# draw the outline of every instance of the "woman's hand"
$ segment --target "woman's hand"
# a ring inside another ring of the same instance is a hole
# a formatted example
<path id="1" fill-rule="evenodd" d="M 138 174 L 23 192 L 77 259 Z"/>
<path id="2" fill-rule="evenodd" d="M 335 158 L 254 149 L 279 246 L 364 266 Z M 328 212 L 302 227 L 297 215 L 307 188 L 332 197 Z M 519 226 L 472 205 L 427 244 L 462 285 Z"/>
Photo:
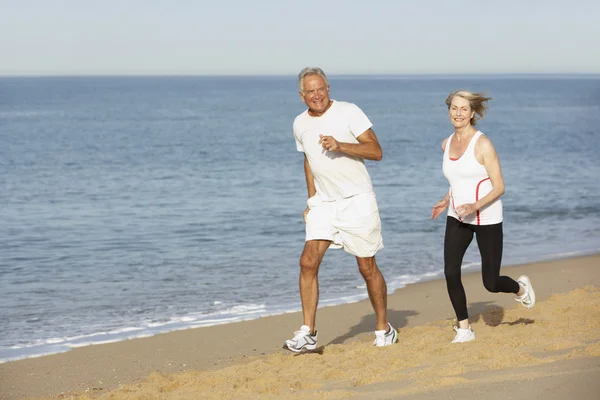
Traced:
<path id="1" fill-rule="evenodd" d="M 445 198 L 441 200 L 433 206 L 432 210 L 431 219 L 434 220 L 446 209 L 449 203 L 449 199 L 450 198 L 446 197 Z"/>
<path id="2" fill-rule="evenodd" d="M 463 218 L 474 213 L 478 211 L 479 208 L 476 205 L 476 203 L 472 203 L 470 204 L 463 204 L 456 208 L 456 211 L 459 217 Z"/>

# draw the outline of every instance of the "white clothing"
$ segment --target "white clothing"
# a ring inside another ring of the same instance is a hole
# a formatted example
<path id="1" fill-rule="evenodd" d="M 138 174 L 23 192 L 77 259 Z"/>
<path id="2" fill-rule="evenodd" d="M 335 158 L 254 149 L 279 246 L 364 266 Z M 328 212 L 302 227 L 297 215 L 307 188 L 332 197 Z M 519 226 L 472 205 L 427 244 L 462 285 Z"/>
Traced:
<path id="1" fill-rule="evenodd" d="M 464 223 L 476 225 L 490 225 L 502 222 L 503 218 L 502 201 L 498 199 L 482 208 L 475 213 L 471 215 L 461 218 L 455 210 L 461 205 L 474 203 L 489 193 L 493 188 L 490 178 L 484 166 L 478 162 L 475 156 L 475 145 L 478 139 L 483 133 L 478 130 L 474 135 L 463 155 L 458 159 L 451 159 L 449 153 L 451 140 L 455 137 L 454 133 L 448 138 L 443 157 L 443 172 L 450 184 L 450 203 L 448 209 L 448 216 L 455 218 Z"/>
<path id="2" fill-rule="evenodd" d="M 323 201 L 332 201 L 346 198 L 359 194 L 373 192 L 373 187 L 363 159 L 335 152 L 327 152 L 319 143 L 320 135 L 331 136 L 340 142 L 351 143 L 360 143 L 356 138 L 372 127 L 372 123 L 359 107 L 351 103 L 333 100 L 332 106 L 320 117 L 313 117 L 308 114 L 308 110 L 297 116 L 293 124 L 293 130 L 298 152 L 304 152 L 309 162 L 314 179 L 317 193 Z"/>
<path id="3" fill-rule="evenodd" d="M 307 200 L 309 211 L 306 218 L 306 241 L 313 240 L 331 240 L 330 248 L 342 248 L 349 253 L 359 257 L 373 257 L 377 251 L 383 248 L 380 216 L 374 192 L 369 192 L 330 202 L 323 201 L 316 195 Z"/>

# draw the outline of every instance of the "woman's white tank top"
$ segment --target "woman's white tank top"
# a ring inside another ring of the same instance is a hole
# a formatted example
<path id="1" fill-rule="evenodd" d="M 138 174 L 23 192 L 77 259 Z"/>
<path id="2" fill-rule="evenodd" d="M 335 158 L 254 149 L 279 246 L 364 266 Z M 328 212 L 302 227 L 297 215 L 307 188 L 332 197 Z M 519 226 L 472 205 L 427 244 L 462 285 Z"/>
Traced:
<path id="1" fill-rule="evenodd" d="M 502 222 L 503 218 L 502 201 L 498 199 L 484 207 L 475 213 L 463 218 L 459 217 L 456 210 L 460 205 L 474 203 L 489 193 L 493 187 L 489 176 L 484 166 L 478 162 L 475 156 L 475 145 L 482 132 L 477 131 L 474 135 L 463 155 L 458 159 L 451 159 L 449 155 L 450 144 L 456 134 L 452 134 L 448 139 L 445 148 L 443 158 L 443 172 L 450 184 L 450 203 L 448 209 L 448 216 L 455 218 L 464 223 L 476 225 L 487 225 L 496 224 Z"/>

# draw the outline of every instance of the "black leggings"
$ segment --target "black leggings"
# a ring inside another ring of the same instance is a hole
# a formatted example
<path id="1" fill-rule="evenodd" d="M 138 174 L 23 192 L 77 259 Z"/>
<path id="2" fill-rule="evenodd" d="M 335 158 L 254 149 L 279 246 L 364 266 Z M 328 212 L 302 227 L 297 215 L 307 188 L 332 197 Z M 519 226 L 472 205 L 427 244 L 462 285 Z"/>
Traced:
<path id="1" fill-rule="evenodd" d="M 475 233 L 482 260 L 482 273 L 483 283 L 486 289 L 491 292 L 516 293 L 520 290 L 519 284 L 514 280 L 506 276 L 500 276 L 500 271 L 503 246 L 503 234 L 502 223 L 490 225 L 473 225 L 463 223 L 452 217 L 447 217 L 444 245 L 444 270 L 449 296 L 459 322 L 468 318 L 467 303 L 465 291 L 461 279 L 461 268 L 463 257 Z"/>

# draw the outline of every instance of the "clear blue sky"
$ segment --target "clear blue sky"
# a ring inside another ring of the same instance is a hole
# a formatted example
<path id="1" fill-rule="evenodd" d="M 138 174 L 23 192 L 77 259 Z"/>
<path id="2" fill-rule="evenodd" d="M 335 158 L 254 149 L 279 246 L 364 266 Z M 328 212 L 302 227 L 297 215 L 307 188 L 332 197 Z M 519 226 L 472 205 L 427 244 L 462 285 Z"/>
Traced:
<path id="1" fill-rule="evenodd" d="M 355 0 L 290 1 L 286 0 L 196 0 L 0 0 L 0 75 L 163 74 L 171 75 L 228 74 L 295 74 L 304 66 L 320 66 L 328 73 L 340 74 L 387 73 L 600 73 L 600 1 L 512 0 L 485 1 L 465 0 Z"/>

